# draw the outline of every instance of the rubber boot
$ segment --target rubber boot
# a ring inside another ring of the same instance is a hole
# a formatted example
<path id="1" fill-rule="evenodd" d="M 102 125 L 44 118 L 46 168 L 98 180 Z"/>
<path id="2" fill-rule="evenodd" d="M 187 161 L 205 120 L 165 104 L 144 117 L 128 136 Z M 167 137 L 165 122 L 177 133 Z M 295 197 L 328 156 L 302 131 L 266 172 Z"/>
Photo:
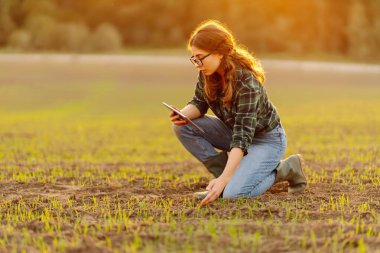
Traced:
<path id="1" fill-rule="evenodd" d="M 220 176 L 223 172 L 228 159 L 228 155 L 226 151 L 222 151 L 224 152 L 220 152 L 217 156 L 213 157 L 205 162 L 203 162 L 203 163 L 209 172 L 213 174 L 216 178 Z M 209 191 L 204 191 L 200 192 L 197 192 L 193 195 L 195 199 L 203 199 L 207 196 L 208 192 Z M 222 197 L 223 193 L 223 191 L 220 196 L 218 197 Z"/>
<path id="2" fill-rule="evenodd" d="M 207 170 L 215 176 L 215 178 L 219 177 L 223 172 L 226 165 L 227 164 L 228 156 L 226 151 L 222 151 L 224 152 L 220 152 L 217 156 L 215 156 L 208 160 L 204 162 L 203 163 Z"/>
<path id="3" fill-rule="evenodd" d="M 276 169 L 277 171 L 276 176 L 275 183 L 283 181 L 289 181 L 288 192 L 293 193 L 301 192 L 305 189 L 307 185 L 307 181 L 302 168 L 304 166 L 304 162 L 302 157 L 299 153 L 288 157 L 287 159 L 280 161 L 280 163 Z"/>

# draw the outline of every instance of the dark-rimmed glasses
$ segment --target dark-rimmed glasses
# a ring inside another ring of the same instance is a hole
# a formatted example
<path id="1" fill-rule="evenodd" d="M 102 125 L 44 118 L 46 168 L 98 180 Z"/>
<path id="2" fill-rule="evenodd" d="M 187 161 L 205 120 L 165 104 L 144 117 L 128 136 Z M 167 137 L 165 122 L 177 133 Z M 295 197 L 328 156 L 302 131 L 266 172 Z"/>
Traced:
<path id="1" fill-rule="evenodd" d="M 194 56 L 191 57 L 190 60 L 193 64 L 200 67 L 201 66 L 203 66 L 203 62 L 202 61 L 210 55 L 213 53 L 211 51 L 210 53 L 206 55 L 201 58 L 198 58 Z"/>

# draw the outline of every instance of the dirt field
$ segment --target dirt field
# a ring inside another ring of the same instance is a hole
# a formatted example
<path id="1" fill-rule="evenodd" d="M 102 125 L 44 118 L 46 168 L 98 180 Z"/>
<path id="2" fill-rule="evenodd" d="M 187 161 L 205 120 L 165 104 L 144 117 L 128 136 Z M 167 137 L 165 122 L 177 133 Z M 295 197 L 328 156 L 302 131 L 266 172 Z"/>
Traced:
<path id="1" fill-rule="evenodd" d="M 230 200 L 220 199 L 204 209 L 192 197 L 192 192 L 204 189 L 213 176 L 179 144 L 172 132 L 167 111 L 160 103 L 165 101 L 180 107 L 191 99 L 197 74 L 186 57 L 176 57 L 162 63 L 152 60 L 87 61 L 16 60 L 0 59 L 0 252 L 244 252 L 380 252 L 380 144 L 380 75 L 376 67 L 345 71 L 343 67 L 305 68 L 293 63 L 264 61 L 267 78 L 266 87 L 271 99 L 279 111 L 288 139 L 287 156 L 294 153 L 302 153 L 306 161 L 305 172 L 309 181 L 309 188 L 303 193 L 289 196 L 286 183 L 276 184 L 261 197 Z"/>

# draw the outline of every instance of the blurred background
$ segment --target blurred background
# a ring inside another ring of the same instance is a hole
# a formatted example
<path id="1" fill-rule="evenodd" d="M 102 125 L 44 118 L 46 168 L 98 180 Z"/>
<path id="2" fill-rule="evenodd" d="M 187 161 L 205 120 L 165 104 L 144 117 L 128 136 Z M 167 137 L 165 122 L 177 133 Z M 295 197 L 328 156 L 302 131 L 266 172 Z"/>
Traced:
<path id="1" fill-rule="evenodd" d="M 189 35 L 198 24 L 207 19 L 218 19 L 229 26 L 236 38 L 260 59 L 267 76 L 265 85 L 271 100 L 277 108 L 289 137 L 288 153 L 300 152 L 312 160 L 317 148 L 329 148 L 330 159 L 334 159 L 342 138 L 355 138 L 349 143 L 366 148 L 367 140 L 375 141 L 379 137 L 380 105 L 380 0 L 209 0 L 0 0 L 0 141 L 0 158 L 9 163 L 20 160 L 46 162 L 47 158 L 59 161 L 68 159 L 105 162 L 146 161 L 153 162 L 195 160 L 180 144 L 172 132 L 169 111 L 160 103 L 164 101 L 182 109 L 193 96 L 198 72 L 190 62 L 186 46 Z"/>
<path id="2" fill-rule="evenodd" d="M 313 252 L 375 252 L 380 246 L 380 190 L 380 0 L 0 0 L 0 252 L 189 252 L 195 251 L 242 252 L 249 247 L 261 252 L 301 252 L 300 247 Z M 169 110 L 162 105 L 162 100 L 181 109 L 193 97 L 198 73 L 190 61 L 186 46 L 189 35 L 198 24 L 207 19 L 218 19 L 229 27 L 237 39 L 259 58 L 266 73 L 265 90 L 278 111 L 287 136 L 286 156 L 300 152 L 307 162 L 304 168 L 310 187 L 305 195 L 291 196 L 278 188 L 260 199 L 233 205 L 218 204 L 208 210 L 201 211 L 187 198 L 193 191 L 204 190 L 212 176 L 182 145 L 173 133 Z"/>
<path id="3" fill-rule="evenodd" d="M 189 34 L 204 19 L 217 19 L 227 24 L 240 42 L 256 53 L 267 56 L 304 57 L 319 59 L 338 59 L 342 58 L 357 61 L 371 61 L 378 62 L 380 58 L 380 0 L 265 0 L 105 0 L 0 0 L 0 48 L 2 52 L 72 52 L 79 53 L 102 52 L 132 52 L 142 49 L 173 49 L 184 50 Z"/>

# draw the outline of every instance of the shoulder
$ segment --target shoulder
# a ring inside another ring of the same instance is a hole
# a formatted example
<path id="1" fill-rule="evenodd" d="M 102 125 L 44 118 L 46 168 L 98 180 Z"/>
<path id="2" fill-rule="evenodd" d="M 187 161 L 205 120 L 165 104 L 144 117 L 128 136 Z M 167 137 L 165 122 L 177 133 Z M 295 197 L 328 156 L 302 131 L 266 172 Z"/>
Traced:
<path id="1" fill-rule="evenodd" d="M 250 70 L 246 69 L 238 69 L 237 68 L 235 77 L 236 79 L 236 87 L 237 91 L 242 91 L 259 92 L 262 90 L 262 86 L 258 81 L 255 76 Z"/>

